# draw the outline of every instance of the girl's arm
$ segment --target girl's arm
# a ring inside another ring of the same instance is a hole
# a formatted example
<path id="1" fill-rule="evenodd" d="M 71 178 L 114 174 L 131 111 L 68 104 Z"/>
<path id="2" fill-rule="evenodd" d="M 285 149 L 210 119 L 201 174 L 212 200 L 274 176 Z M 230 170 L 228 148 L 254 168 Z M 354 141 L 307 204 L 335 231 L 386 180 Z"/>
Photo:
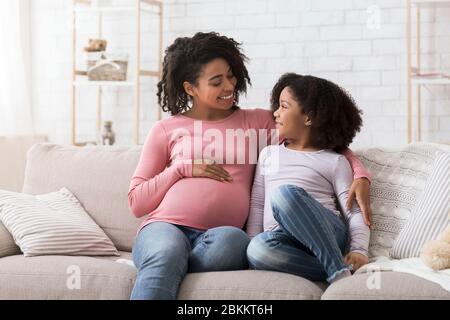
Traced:
<path id="1" fill-rule="evenodd" d="M 361 210 L 356 202 L 353 201 L 350 211 L 346 207 L 346 203 L 348 199 L 350 187 L 352 183 L 352 170 L 347 160 L 343 157 L 340 156 L 334 171 L 333 182 L 333 187 L 342 212 L 346 218 L 349 227 L 350 243 L 350 252 L 354 252 L 362 254 L 368 257 L 368 250 L 370 234 L 369 228 L 364 221 Z"/>
<path id="2" fill-rule="evenodd" d="M 249 216 L 247 222 L 246 230 L 249 237 L 252 238 L 263 231 L 264 209 L 265 197 L 265 193 L 264 176 L 261 171 L 261 164 L 265 157 L 264 154 L 265 148 L 260 154 L 258 163 L 255 172 L 254 181 L 251 194 L 250 209 Z"/>
<path id="3" fill-rule="evenodd" d="M 175 163 L 168 167 L 170 160 L 167 136 L 163 127 L 160 123 L 156 123 L 149 132 L 143 147 L 140 159 L 130 184 L 128 195 L 129 206 L 134 215 L 139 218 L 146 214 L 151 213 L 159 204 L 173 184 L 182 178 L 192 176 L 192 162 L 190 163 L 180 161 Z"/>

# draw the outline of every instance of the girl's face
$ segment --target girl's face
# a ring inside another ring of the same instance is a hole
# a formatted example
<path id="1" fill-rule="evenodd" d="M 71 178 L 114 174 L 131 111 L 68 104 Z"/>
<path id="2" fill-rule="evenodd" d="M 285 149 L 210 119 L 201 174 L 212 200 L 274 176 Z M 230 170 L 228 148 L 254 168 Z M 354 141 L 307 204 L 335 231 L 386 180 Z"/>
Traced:
<path id="1" fill-rule="evenodd" d="M 198 107 L 221 110 L 228 110 L 234 105 L 235 95 L 235 88 L 237 81 L 228 63 L 223 58 L 218 58 L 211 61 L 204 66 L 197 81 L 197 85 L 193 85 L 187 82 L 184 82 L 184 87 L 186 91 L 193 99 L 193 105 Z"/>
<path id="2" fill-rule="evenodd" d="M 276 128 L 279 129 L 279 135 L 286 139 L 297 140 L 305 133 L 309 132 L 309 128 L 311 124 L 311 120 L 303 111 L 301 104 L 295 100 L 293 96 L 289 87 L 285 87 L 282 91 L 279 98 L 279 107 L 274 113 L 276 124 Z"/>

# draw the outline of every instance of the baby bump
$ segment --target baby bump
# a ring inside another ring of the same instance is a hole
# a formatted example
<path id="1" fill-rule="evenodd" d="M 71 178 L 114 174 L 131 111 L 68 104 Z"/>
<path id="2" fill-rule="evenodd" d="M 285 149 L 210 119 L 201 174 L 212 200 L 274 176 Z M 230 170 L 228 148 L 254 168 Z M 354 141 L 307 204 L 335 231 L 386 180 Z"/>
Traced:
<path id="1" fill-rule="evenodd" d="M 168 191 L 160 205 L 164 210 L 168 212 L 172 209 L 178 211 L 182 210 L 186 216 L 186 218 L 191 220 L 192 225 L 202 225 L 207 224 L 208 228 L 227 225 L 242 228 L 247 218 L 249 207 L 249 202 L 250 190 L 241 184 L 234 182 L 222 182 L 207 178 L 184 178 L 175 183 Z"/>

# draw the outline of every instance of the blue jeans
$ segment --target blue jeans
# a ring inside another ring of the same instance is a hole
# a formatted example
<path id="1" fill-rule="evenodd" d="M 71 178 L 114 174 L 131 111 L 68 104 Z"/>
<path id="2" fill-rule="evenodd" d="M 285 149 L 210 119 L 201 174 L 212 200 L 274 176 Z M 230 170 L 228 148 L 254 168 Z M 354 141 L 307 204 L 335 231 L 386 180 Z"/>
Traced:
<path id="1" fill-rule="evenodd" d="M 293 185 L 284 185 L 275 189 L 271 197 L 271 204 L 274 217 L 279 225 L 278 229 L 261 233 L 252 239 L 247 249 L 248 260 L 250 267 L 254 269 L 279 271 L 297 275 L 313 281 L 333 280 L 335 276 L 351 268 L 345 264 L 343 255 L 347 246 L 347 228 L 343 221 L 334 213 L 322 205 L 301 188 Z"/>
<path id="2" fill-rule="evenodd" d="M 176 299 L 180 285 L 187 272 L 200 272 L 238 270 L 248 268 L 246 251 L 249 241 L 247 234 L 239 228 L 228 226 L 214 228 L 204 231 L 163 222 L 153 222 L 146 226 L 139 232 L 133 247 L 133 261 L 138 270 L 135 284 L 131 294 L 131 300 L 163 300 Z"/>

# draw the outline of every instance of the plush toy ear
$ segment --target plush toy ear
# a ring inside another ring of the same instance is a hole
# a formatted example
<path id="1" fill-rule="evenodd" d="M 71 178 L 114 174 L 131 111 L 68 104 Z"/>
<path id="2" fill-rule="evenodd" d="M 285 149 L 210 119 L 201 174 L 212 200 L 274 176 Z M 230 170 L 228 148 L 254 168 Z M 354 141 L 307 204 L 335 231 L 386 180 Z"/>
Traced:
<path id="1" fill-rule="evenodd" d="M 440 236 L 440 240 L 445 242 L 449 244 L 450 246 L 450 223 Z"/>
<path id="2" fill-rule="evenodd" d="M 449 212 L 447 226 L 445 230 L 444 230 L 440 236 L 441 241 L 442 241 L 446 242 L 450 244 L 450 214 Z"/>

